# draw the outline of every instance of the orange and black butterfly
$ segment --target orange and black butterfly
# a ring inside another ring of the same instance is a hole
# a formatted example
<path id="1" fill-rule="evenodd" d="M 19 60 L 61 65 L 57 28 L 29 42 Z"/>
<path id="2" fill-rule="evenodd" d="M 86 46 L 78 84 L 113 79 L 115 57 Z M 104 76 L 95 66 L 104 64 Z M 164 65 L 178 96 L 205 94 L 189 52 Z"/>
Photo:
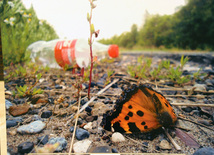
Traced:
<path id="1" fill-rule="evenodd" d="M 112 126 L 114 131 L 130 133 L 143 132 L 149 132 L 155 129 L 162 127 L 168 127 L 174 125 L 177 119 L 176 115 L 173 109 L 170 104 L 163 95 L 155 91 L 151 88 L 144 85 L 137 86 L 135 85 L 130 89 L 126 90 L 117 101 L 115 107 L 112 111 L 107 112 L 104 116 L 101 125 L 107 130 L 111 131 Z"/>

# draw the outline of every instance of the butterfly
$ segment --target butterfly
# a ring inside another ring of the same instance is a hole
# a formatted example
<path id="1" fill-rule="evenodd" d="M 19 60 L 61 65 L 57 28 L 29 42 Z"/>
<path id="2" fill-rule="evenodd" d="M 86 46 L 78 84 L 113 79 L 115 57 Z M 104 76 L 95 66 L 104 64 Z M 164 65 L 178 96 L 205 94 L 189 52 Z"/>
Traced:
<path id="1" fill-rule="evenodd" d="M 114 109 L 110 111 L 103 115 L 103 118 L 101 124 L 105 129 L 111 131 L 113 127 L 115 132 L 119 132 L 134 133 L 141 132 L 145 133 L 157 129 L 161 127 L 169 127 L 175 124 L 177 117 L 171 105 L 162 94 L 145 85 L 141 85 L 139 86 L 133 85 L 132 88 L 126 90 L 122 93 L 120 97 L 116 102 Z"/>

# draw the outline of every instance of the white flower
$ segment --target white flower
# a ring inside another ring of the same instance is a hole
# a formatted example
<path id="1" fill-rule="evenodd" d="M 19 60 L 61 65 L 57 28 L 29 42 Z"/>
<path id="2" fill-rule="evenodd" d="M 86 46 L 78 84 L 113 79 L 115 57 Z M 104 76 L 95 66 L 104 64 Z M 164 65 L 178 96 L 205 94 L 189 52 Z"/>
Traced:
<path id="1" fill-rule="evenodd" d="M 13 21 L 11 22 L 15 21 L 15 17 L 10 17 L 9 21 Z"/>
<path id="2" fill-rule="evenodd" d="M 18 10 L 15 12 L 22 14 L 25 12 L 22 10 Z"/>
<path id="3" fill-rule="evenodd" d="M 8 5 L 13 8 L 14 7 L 14 3 L 10 1 L 9 0 Z"/>
<path id="4" fill-rule="evenodd" d="M 3 21 L 8 24 L 9 22 L 8 18 L 7 18 Z"/>
<path id="5" fill-rule="evenodd" d="M 41 19 L 39 22 L 40 25 L 43 25 L 43 21 Z"/>
<path id="6" fill-rule="evenodd" d="M 26 12 L 25 14 L 24 12 L 23 17 L 29 17 L 29 16 Z"/>
<path id="7" fill-rule="evenodd" d="M 28 24 L 31 20 L 31 18 L 30 18 L 27 20 Z"/>
<path id="8" fill-rule="evenodd" d="M 10 25 L 13 26 L 14 24 L 14 22 L 12 21 L 10 21 Z"/>

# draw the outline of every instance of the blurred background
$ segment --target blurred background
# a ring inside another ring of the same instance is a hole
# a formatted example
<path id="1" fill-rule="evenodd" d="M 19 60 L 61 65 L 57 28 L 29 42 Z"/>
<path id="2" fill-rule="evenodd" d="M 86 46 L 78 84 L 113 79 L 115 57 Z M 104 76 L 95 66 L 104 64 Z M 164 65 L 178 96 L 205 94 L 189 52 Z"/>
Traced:
<path id="1" fill-rule="evenodd" d="M 95 2 L 97 6 L 93 11 L 92 23 L 95 25 L 95 30 L 100 30 L 100 34 L 95 40 L 105 44 L 118 44 L 121 50 L 136 51 L 148 51 L 152 50 L 173 51 L 181 51 L 185 50 L 194 51 L 213 51 L 214 47 L 214 18 L 214 0 L 149 0 L 98 0 Z M 26 54 L 26 49 L 30 44 L 39 40 L 43 40 L 47 41 L 59 38 L 64 39 L 85 38 L 89 38 L 89 25 L 87 19 L 87 14 L 90 10 L 89 0 L 15 0 L 11 1 L 7 0 L 2 0 L 0 4 L 1 33 L 3 56 L 3 64 L 6 66 L 23 62 L 29 59 L 29 55 Z"/>

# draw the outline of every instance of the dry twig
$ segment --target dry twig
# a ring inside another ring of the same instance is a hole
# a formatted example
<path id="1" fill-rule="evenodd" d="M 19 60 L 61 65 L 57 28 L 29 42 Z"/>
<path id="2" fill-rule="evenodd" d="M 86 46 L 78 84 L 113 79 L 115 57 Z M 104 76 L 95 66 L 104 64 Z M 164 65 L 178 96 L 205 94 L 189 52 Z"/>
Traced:
<path id="1" fill-rule="evenodd" d="M 77 125 L 77 123 L 79 115 L 80 111 L 79 113 L 81 98 L 80 100 L 81 96 L 81 92 L 80 92 L 78 106 L 78 110 L 75 116 L 76 116 L 75 125 L 74 124 L 74 129 L 71 141 L 69 152 L 69 154 L 71 154 L 73 146 L 74 139 Z"/>
<path id="2" fill-rule="evenodd" d="M 165 133 L 170 140 L 172 144 L 173 144 L 177 151 L 178 149 L 178 151 L 181 150 L 181 148 L 174 140 L 167 131 L 164 127 L 162 127 Z"/>

